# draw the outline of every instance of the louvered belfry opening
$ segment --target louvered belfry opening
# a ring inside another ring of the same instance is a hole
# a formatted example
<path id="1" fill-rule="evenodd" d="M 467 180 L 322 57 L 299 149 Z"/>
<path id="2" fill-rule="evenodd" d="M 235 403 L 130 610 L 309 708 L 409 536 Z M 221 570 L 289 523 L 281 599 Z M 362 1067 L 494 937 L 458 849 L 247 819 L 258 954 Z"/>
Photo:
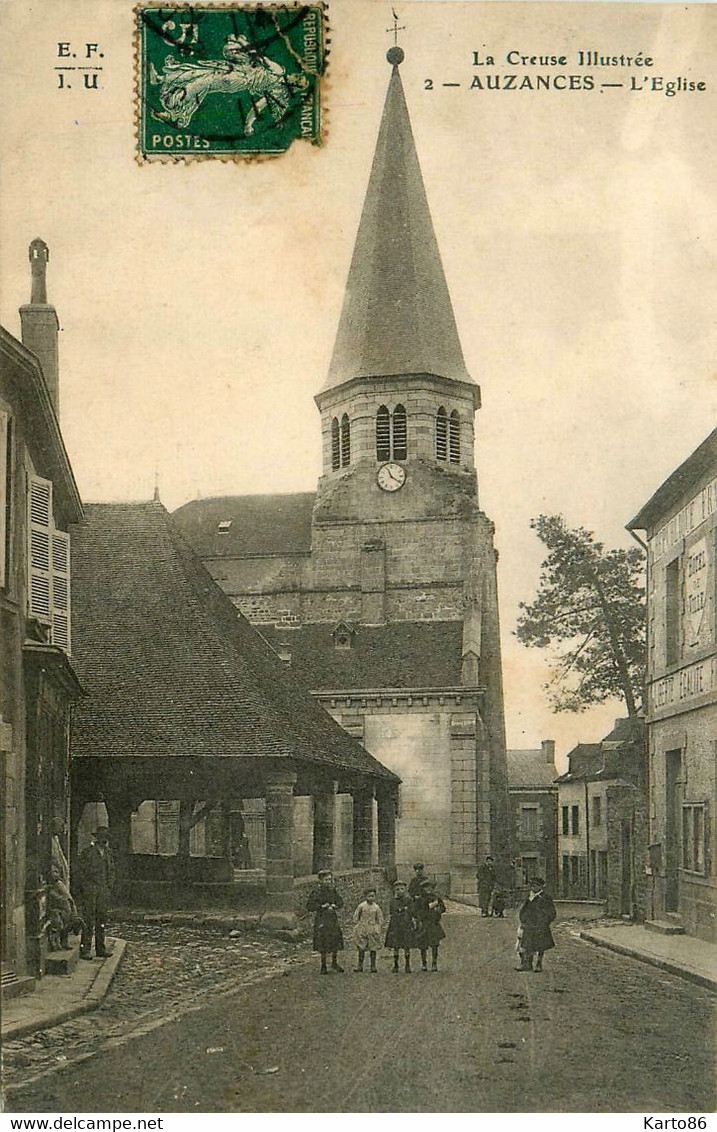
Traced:
<path id="1" fill-rule="evenodd" d="M 389 461 L 391 455 L 390 434 L 390 416 L 388 408 L 382 404 L 378 410 L 376 420 L 376 452 L 377 460 L 381 462 Z"/>
<path id="2" fill-rule="evenodd" d="M 436 458 L 439 460 L 446 460 L 448 452 L 448 427 L 446 409 L 442 406 L 437 410 L 436 423 Z"/>
<path id="3" fill-rule="evenodd" d="M 449 454 L 450 462 L 456 464 L 460 462 L 460 418 L 458 412 L 455 410 L 451 412 L 449 423 Z"/>
<path id="4" fill-rule="evenodd" d="M 338 419 L 334 417 L 331 423 L 331 464 L 332 470 L 337 470 L 340 466 L 340 432 Z"/>
<path id="5" fill-rule="evenodd" d="M 393 415 L 393 457 L 397 460 L 405 460 L 407 457 L 407 423 L 405 407 L 401 404 L 396 406 Z"/>
<path id="6" fill-rule="evenodd" d="M 351 454 L 350 437 L 350 423 L 348 415 L 344 413 L 341 420 L 340 437 L 340 445 L 341 467 L 347 467 L 350 463 Z"/>

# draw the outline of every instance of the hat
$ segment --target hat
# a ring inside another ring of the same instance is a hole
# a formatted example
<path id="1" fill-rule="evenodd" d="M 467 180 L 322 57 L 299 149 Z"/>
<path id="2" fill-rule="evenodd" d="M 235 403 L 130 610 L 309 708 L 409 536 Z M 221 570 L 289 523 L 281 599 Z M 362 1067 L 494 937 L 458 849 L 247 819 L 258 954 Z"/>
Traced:
<path id="1" fill-rule="evenodd" d="M 545 883 L 544 879 L 538 876 L 531 878 L 530 883 L 531 887 L 540 887 L 540 888 L 544 887 Z"/>
<path id="2" fill-rule="evenodd" d="M 367 887 L 364 891 L 364 896 L 368 896 L 372 894 L 375 895 L 377 891 L 375 887 Z"/>
<path id="3" fill-rule="evenodd" d="M 108 827 L 104 826 L 96 829 L 95 833 L 95 837 L 99 839 L 105 839 L 109 840 L 110 831 Z"/>
<path id="4" fill-rule="evenodd" d="M 317 874 L 319 878 L 332 875 L 332 871 L 329 869 L 320 869 Z"/>
<path id="5" fill-rule="evenodd" d="M 413 869 L 416 870 L 421 870 L 425 868 L 424 864 L 419 862 L 413 865 Z"/>
<path id="6" fill-rule="evenodd" d="M 408 887 L 407 886 L 405 881 L 399 879 L 395 881 L 393 887 L 394 889 L 403 887 L 404 888 Z"/>

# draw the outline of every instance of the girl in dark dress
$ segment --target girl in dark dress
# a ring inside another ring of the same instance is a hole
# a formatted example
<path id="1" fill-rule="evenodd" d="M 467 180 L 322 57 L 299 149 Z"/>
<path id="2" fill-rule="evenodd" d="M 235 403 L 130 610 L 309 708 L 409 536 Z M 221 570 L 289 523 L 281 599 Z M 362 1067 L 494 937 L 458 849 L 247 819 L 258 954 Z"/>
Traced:
<path id="1" fill-rule="evenodd" d="M 328 974 L 327 957 L 330 953 L 332 960 L 331 969 L 342 974 L 344 969 L 338 964 L 337 953 L 345 947 L 337 912 L 343 907 L 343 900 L 333 884 L 333 879 L 330 870 L 322 870 L 318 873 L 319 885 L 310 893 L 307 903 L 307 910 L 315 913 L 313 931 L 313 949 L 319 952 L 321 957 L 321 974 Z"/>
<path id="2" fill-rule="evenodd" d="M 393 949 L 393 972 L 399 972 L 399 950 L 404 950 L 404 968 L 406 973 L 411 973 L 410 958 L 410 949 L 416 945 L 416 927 L 414 917 L 413 902 L 408 893 L 406 883 L 398 880 L 394 886 L 394 893 L 390 906 L 390 914 L 389 923 L 385 939 L 385 947 Z"/>
<path id="3" fill-rule="evenodd" d="M 517 970 L 542 972 L 543 952 L 555 946 L 550 926 L 556 917 L 556 911 L 553 901 L 544 891 L 545 882 L 540 878 L 532 878 L 529 895 L 519 911 L 518 949 L 521 961 L 521 965 Z M 533 967 L 533 955 L 537 960 Z"/>
<path id="4" fill-rule="evenodd" d="M 430 946 L 432 957 L 431 971 L 438 971 L 437 961 L 440 942 L 446 935 L 440 921 L 446 910 L 443 900 L 436 892 L 434 883 L 426 879 L 422 886 L 421 892 L 414 902 L 414 912 L 418 925 L 418 945 L 421 956 L 422 970 L 427 972 L 427 951 Z"/>

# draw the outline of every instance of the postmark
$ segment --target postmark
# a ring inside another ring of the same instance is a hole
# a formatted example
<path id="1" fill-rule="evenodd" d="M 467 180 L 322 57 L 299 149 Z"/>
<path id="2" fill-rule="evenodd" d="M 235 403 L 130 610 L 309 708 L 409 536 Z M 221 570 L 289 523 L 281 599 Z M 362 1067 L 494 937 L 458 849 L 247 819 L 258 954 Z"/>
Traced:
<path id="1" fill-rule="evenodd" d="M 135 10 L 137 22 L 137 131 L 139 160 L 215 157 L 244 158 L 282 154 L 299 138 L 318 146 L 322 138 L 322 82 L 326 55 L 325 14 L 323 5 L 184 5 L 138 5 Z"/>

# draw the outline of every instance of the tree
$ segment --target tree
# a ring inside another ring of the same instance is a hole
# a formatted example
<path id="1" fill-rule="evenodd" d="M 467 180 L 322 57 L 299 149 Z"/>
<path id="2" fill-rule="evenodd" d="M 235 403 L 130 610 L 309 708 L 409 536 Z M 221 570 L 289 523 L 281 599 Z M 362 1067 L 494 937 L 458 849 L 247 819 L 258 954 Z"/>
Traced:
<path id="1" fill-rule="evenodd" d="M 537 596 L 531 604 L 521 603 L 516 635 L 525 646 L 557 649 L 553 677 L 545 687 L 555 711 L 580 711 L 613 697 L 624 699 L 629 716 L 636 716 L 643 695 L 645 660 L 645 613 L 644 554 L 639 548 L 609 550 L 584 528 L 569 529 L 562 516 L 540 516 L 529 523 L 549 552 L 541 567 Z"/>

